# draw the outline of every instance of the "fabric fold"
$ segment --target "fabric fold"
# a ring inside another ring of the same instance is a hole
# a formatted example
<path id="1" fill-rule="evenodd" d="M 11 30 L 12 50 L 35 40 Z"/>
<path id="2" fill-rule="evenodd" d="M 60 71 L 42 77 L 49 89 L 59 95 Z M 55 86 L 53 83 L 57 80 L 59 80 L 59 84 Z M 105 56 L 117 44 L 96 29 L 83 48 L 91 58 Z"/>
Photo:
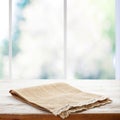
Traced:
<path id="1" fill-rule="evenodd" d="M 25 88 L 13 90 L 8 91 L 12 94 L 12 95 L 20 100 L 40 109 L 51 112 L 52 113 L 56 116 L 59 116 L 64 119 L 64 118 L 68 117 L 71 113 L 78 112 L 85 110 L 103 105 L 104 105 L 111 102 L 111 100 L 107 97 L 95 94 L 84 92 L 65 83 L 53 83 L 51 84 L 50 84 Z"/>

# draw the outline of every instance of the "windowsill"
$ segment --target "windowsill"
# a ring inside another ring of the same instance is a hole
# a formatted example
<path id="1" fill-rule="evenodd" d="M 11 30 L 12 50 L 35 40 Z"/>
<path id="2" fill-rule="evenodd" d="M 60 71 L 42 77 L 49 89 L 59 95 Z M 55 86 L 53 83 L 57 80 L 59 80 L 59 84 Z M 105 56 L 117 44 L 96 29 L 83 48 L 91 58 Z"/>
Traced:
<path id="1" fill-rule="evenodd" d="M 61 81 L 66 82 L 84 91 L 89 92 L 95 93 L 103 95 L 110 97 L 111 100 L 112 98 L 112 103 L 104 106 L 98 107 L 80 113 L 76 113 L 69 116 L 67 120 L 74 120 L 72 119 L 79 120 L 88 120 L 86 119 L 99 120 L 97 119 L 104 120 L 108 119 L 111 120 L 116 120 L 120 119 L 120 99 L 119 101 L 120 96 L 119 91 L 120 93 L 120 81 L 118 80 L 65 80 L 24 80 L 14 81 L 16 80 L 9 81 L 4 80 L 0 81 L 0 119 L 4 120 L 9 119 L 17 119 L 22 120 L 20 119 L 29 120 L 36 120 L 40 119 L 49 120 L 60 120 L 60 118 L 58 117 L 56 117 L 51 114 L 47 112 L 42 112 L 44 111 L 39 110 L 17 100 L 10 95 L 8 91 L 11 89 L 26 87 L 31 86 L 39 85 L 48 83 L 57 82 Z"/>

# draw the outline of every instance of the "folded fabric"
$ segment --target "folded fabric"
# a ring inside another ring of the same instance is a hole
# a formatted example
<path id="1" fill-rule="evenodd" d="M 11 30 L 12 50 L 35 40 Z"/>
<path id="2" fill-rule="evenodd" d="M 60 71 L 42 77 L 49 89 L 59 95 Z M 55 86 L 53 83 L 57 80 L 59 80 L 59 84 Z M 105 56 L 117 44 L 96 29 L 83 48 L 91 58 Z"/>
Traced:
<path id="1" fill-rule="evenodd" d="M 54 84 L 50 84 L 38 86 L 26 88 L 14 90 L 10 90 L 10 93 L 14 96 L 25 102 L 43 110 L 44 110 L 48 111 L 52 113 L 56 116 L 58 115 L 59 116 L 64 119 L 65 118 L 69 116 L 69 114 L 76 112 L 86 110 L 95 107 L 99 106 L 104 105 L 111 102 L 111 101 L 109 98 L 99 95 L 89 93 L 85 92 L 84 92 L 69 85 L 65 83 L 52 83 Z"/>

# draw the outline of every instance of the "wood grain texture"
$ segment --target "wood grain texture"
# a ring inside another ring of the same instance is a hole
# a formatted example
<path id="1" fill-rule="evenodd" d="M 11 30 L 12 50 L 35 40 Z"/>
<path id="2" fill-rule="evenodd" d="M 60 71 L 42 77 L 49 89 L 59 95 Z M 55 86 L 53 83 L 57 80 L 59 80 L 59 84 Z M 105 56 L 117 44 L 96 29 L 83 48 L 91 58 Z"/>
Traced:
<path id="1" fill-rule="evenodd" d="M 10 95 L 9 92 L 10 89 L 22 88 L 32 86 L 40 85 L 48 83 L 60 82 L 64 82 L 63 81 L 83 91 L 90 92 L 107 96 L 111 99 L 112 99 L 112 103 L 104 106 L 98 107 L 79 113 L 73 114 L 65 120 L 74 120 L 72 119 L 79 120 L 90 120 L 88 119 L 95 120 L 120 120 L 120 81 L 116 80 L 71 80 L 67 81 L 61 80 L 23 80 L 19 81 L 15 80 L 17 81 L 0 81 L 0 120 L 39 120 L 37 119 L 44 120 L 60 120 L 60 118 L 58 117 L 56 117 L 49 113 L 44 111 L 39 110 L 28 105 L 27 104 L 17 100 Z"/>
<path id="2" fill-rule="evenodd" d="M 120 120 L 120 114 L 73 114 L 71 115 L 67 118 L 64 120 Z M 61 120 L 61 118 L 59 117 L 53 116 L 55 115 L 47 114 L 48 115 L 44 114 L 40 115 L 36 114 L 37 115 L 32 114 L 34 115 L 30 114 L 22 115 L 18 115 L 12 114 L 14 115 L 4 115 L 0 116 L 0 120 Z"/>

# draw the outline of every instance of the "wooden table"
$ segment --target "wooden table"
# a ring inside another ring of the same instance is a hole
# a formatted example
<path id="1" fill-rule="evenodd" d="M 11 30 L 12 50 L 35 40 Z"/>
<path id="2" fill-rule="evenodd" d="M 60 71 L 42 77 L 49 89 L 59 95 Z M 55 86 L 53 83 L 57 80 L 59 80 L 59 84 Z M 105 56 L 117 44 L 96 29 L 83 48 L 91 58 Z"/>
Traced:
<path id="1" fill-rule="evenodd" d="M 0 80 L 0 120 L 62 120 L 58 117 L 56 117 L 50 113 L 39 110 L 22 102 L 17 100 L 9 94 L 9 90 L 12 89 L 27 87 L 31 86 L 40 85 L 48 83 L 52 83 L 56 82 L 63 81 L 70 84 L 83 91 L 95 93 L 107 96 L 111 98 L 113 102 L 104 106 L 98 107 L 79 113 L 72 114 L 65 120 L 120 120 L 120 81 L 116 80 L 65 80 L 32 80 L 10 81 L 6 81 Z"/>

